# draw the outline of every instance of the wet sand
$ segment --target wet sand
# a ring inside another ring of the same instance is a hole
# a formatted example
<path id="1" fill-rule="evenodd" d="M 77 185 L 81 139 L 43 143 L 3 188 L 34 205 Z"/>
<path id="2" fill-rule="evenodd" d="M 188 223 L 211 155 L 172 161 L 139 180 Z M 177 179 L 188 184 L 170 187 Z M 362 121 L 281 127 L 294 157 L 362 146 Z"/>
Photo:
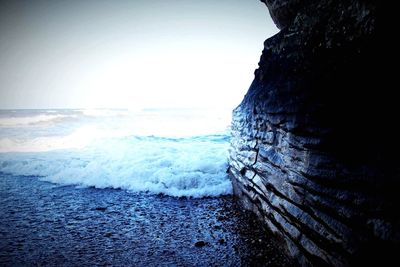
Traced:
<path id="1" fill-rule="evenodd" d="M 192 199 L 128 192 L 124 190 L 88 188 L 77 188 L 73 186 L 56 186 L 50 183 L 40 181 L 37 177 L 17 177 L 0 174 L 0 266 L 86 266 L 101 265 L 124 266 L 280 266 L 292 265 L 254 217 L 240 210 L 231 197 Z"/>

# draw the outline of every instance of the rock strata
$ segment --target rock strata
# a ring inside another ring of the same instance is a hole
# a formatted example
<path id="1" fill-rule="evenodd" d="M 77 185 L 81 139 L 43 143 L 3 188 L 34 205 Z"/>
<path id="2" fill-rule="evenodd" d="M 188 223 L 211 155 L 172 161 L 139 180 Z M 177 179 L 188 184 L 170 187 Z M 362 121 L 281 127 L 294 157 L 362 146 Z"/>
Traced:
<path id="1" fill-rule="evenodd" d="M 397 154 L 392 153 L 399 150 L 396 131 L 390 128 L 398 119 L 393 86 L 389 82 L 389 73 L 381 74 L 380 70 L 387 68 L 385 62 L 390 55 L 384 37 L 384 24 L 380 6 L 375 1 L 359 0 L 264 0 L 280 32 L 266 40 L 255 78 L 241 104 L 233 111 L 232 132 L 229 172 L 234 186 L 234 193 L 245 208 L 254 211 L 281 240 L 288 254 L 297 259 L 301 264 L 342 266 L 389 261 L 400 246 L 399 215 L 396 197 L 399 186 L 400 171 Z"/>

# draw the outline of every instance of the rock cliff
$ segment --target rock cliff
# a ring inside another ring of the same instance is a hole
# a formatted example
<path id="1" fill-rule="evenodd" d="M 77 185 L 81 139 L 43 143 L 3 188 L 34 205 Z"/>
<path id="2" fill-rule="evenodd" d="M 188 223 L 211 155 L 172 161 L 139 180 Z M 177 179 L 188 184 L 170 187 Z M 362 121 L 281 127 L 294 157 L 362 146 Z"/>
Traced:
<path id="1" fill-rule="evenodd" d="M 380 263 L 390 259 L 399 248 L 399 215 L 396 198 L 400 175 L 397 133 L 391 126 L 398 120 L 398 112 L 393 88 L 388 79 L 380 70 L 387 69 L 387 61 L 390 56 L 384 32 L 385 25 L 380 4 L 372 0 L 263 0 L 281 32 L 266 40 L 255 78 L 242 102 L 233 112 L 229 171 L 234 187 L 235 194 L 244 207 L 253 211 L 263 220 L 268 228 L 279 237 L 288 253 L 302 264 L 341 266 L 375 262 Z"/>

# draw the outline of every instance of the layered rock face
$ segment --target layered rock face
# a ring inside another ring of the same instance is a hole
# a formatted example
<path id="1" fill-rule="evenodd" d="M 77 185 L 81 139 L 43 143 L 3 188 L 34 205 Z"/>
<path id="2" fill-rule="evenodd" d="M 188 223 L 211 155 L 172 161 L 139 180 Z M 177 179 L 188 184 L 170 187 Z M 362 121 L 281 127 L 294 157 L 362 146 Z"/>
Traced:
<path id="1" fill-rule="evenodd" d="M 287 252 L 302 264 L 342 266 L 364 263 L 380 263 L 390 259 L 399 248 L 399 207 L 396 206 L 400 174 L 399 156 L 395 153 L 399 148 L 397 132 L 389 126 L 398 121 L 396 99 L 393 86 L 380 70 L 385 69 L 388 54 L 383 31 L 385 26 L 380 7 L 375 1 L 361 0 L 263 0 L 267 5 L 274 21 L 281 30 L 278 34 L 265 41 L 264 48 L 254 80 L 242 103 L 234 110 L 233 114 L 229 172 L 233 182 L 235 194 L 244 207 L 257 213 L 269 229 L 281 239 Z"/>

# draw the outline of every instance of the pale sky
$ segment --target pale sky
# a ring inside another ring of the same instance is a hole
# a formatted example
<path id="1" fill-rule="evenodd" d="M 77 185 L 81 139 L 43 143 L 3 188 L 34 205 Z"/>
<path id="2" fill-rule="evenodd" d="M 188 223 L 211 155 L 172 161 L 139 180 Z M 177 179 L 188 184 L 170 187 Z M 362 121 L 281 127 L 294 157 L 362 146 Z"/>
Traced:
<path id="1" fill-rule="evenodd" d="M 48 0 L 0 1 L 0 109 L 33 108 L 127 108 L 136 109 L 150 107 L 220 107 L 232 109 L 239 104 L 251 83 L 263 48 L 263 41 L 278 31 L 272 21 L 264 4 L 257 0 L 115 0 L 111 1 L 101 0 Z"/>

